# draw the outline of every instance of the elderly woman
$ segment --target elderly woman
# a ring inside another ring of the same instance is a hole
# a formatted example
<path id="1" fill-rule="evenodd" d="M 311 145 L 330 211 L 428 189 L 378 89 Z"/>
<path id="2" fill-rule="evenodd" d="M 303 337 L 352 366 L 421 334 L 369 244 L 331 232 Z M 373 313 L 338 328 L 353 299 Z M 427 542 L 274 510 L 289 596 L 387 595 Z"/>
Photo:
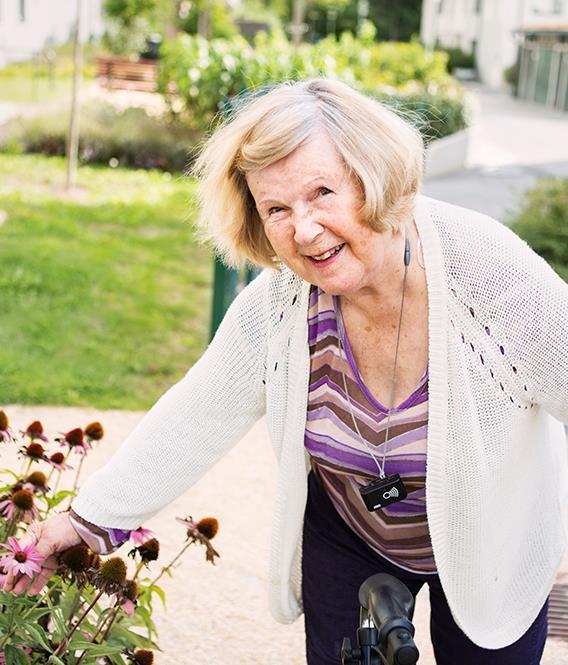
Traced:
<path id="1" fill-rule="evenodd" d="M 212 135 L 195 166 L 201 185 L 203 233 L 230 264 L 249 262 L 266 268 L 234 301 L 211 344 L 197 364 L 157 402 L 108 463 L 85 482 L 69 512 L 30 527 L 41 551 L 50 554 L 31 591 L 41 589 L 55 564 L 53 553 L 82 539 L 105 554 L 200 478 L 265 413 L 279 468 L 270 567 L 270 608 L 278 622 L 293 622 L 304 612 L 308 665 L 339 664 L 341 638 L 354 634 L 358 621 L 358 587 L 366 577 L 385 570 L 404 582 L 414 595 L 426 582 L 430 589 L 432 642 L 439 665 L 537 665 L 545 643 L 547 599 L 565 548 L 566 461 L 563 423 L 568 423 L 568 285 L 512 231 L 484 215 L 418 195 L 424 149 L 419 133 L 391 111 L 340 82 L 317 79 L 280 85 L 252 101 Z M 26 582 L 9 577 L 4 588 L 20 592 Z"/>

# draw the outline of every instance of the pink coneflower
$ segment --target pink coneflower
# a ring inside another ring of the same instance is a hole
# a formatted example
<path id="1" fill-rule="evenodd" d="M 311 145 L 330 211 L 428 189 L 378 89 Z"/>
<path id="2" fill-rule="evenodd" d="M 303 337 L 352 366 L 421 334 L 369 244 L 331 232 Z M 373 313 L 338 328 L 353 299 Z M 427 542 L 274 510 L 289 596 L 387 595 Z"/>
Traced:
<path id="1" fill-rule="evenodd" d="M 60 452 L 56 452 L 47 459 L 46 458 L 47 463 L 55 468 L 60 471 L 62 471 L 75 468 L 65 462 L 65 458 L 64 454 Z"/>
<path id="2" fill-rule="evenodd" d="M 46 494 L 49 489 L 47 485 L 47 478 L 44 473 L 40 471 L 36 471 L 29 475 L 24 481 L 22 489 L 28 490 L 35 494 L 36 493 L 41 493 Z"/>
<path id="3" fill-rule="evenodd" d="M 140 545 L 153 538 L 154 532 L 148 529 L 141 527 L 137 529 L 130 532 L 130 540 L 137 545 Z"/>
<path id="4" fill-rule="evenodd" d="M 41 422 L 36 420 L 32 422 L 22 434 L 28 437 L 33 441 L 35 439 L 39 439 L 45 442 L 48 442 L 48 439 L 45 435 L 43 426 Z"/>
<path id="5" fill-rule="evenodd" d="M 10 551 L 0 554 L 1 563 L 6 573 L 11 571 L 15 574 L 20 573 L 29 577 L 32 577 L 34 573 L 42 572 L 40 564 L 45 558 L 45 556 L 36 551 L 35 544 L 31 543 L 22 548 L 15 536 L 8 537 L 9 544 L 4 543 L 0 543 L 5 548 Z"/>
<path id="6" fill-rule="evenodd" d="M 22 520 L 28 524 L 39 517 L 39 512 L 35 504 L 32 492 L 25 489 L 19 489 L 8 497 L 0 502 L 0 514 L 4 515 L 10 520 L 15 519 Z"/>
<path id="7" fill-rule="evenodd" d="M 0 442 L 11 441 L 15 440 L 10 428 L 8 418 L 6 414 L 3 410 L 0 410 Z"/>
<path id="8" fill-rule="evenodd" d="M 87 425 L 84 430 L 85 436 L 89 439 L 93 441 L 97 441 L 101 440 L 104 436 L 104 429 L 101 423 L 96 421 Z"/>
<path id="9" fill-rule="evenodd" d="M 190 544 L 197 542 L 205 546 L 206 552 L 206 560 L 214 564 L 215 562 L 215 557 L 220 557 L 209 541 L 217 534 L 219 526 L 218 519 L 211 517 L 207 517 L 202 519 L 197 522 L 193 522 L 193 517 L 189 516 L 185 519 L 175 517 L 175 520 L 187 527 L 187 542 Z"/>
<path id="10" fill-rule="evenodd" d="M 86 455 L 91 448 L 89 440 L 85 440 L 83 430 L 80 428 L 76 428 L 66 433 L 61 432 L 64 438 L 56 438 L 55 440 L 60 443 L 61 446 L 66 446 L 80 454 Z"/>
<path id="11" fill-rule="evenodd" d="M 45 450 L 43 446 L 39 443 L 31 442 L 29 445 L 19 450 L 19 454 L 26 457 L 30 460 L 35 461 L 46 460 Z"/>

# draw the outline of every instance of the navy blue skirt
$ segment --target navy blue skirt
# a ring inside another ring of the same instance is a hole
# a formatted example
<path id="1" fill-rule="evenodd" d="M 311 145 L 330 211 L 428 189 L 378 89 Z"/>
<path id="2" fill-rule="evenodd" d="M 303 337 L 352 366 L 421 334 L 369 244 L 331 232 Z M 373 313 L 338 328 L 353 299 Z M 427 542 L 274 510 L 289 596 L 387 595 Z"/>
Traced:
<path id="1" fill-rule="evenodd" d="M 343 638 L 348 636 L 355 647 L 359 616 L 358 590 L 365 578 L 380 572 L 388 573 L 403 581 L 415 597 L 425 582 L 429 585 L 431 612 L 430 632 L 437 665 L 539 665 L 547 636 L 547 601 L 530 628 L 518 641 L 502 649 L 490 650 L 475 645 L 455 623 L 443 592 L 438 575 L 423 575 L 411 573 L 390 563 L 373 550 L 350 529 L 335 509 L 324 489 L 314 473 L 310 472 L 308 479 L 308 496 L 303 531 L 302 587 L 305 619 L 307 664 L 312 665 L 337 665 L 341 663 L 340 651 Z"/>

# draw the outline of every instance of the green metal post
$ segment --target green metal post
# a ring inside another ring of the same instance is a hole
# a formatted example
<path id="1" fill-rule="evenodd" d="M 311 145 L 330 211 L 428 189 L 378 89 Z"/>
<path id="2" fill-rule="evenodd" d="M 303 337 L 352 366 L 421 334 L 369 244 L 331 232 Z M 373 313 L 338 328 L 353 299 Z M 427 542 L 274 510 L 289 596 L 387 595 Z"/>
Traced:
<path id="1" fill-rule="evenodd" d="M 213 295 L 210 340 L 213 338 L 227 310 L 235 296 L 237 291 L 238 275 L 237 271 L 226 267 L 216 256 L 214 262 L 214 290 Z"/>

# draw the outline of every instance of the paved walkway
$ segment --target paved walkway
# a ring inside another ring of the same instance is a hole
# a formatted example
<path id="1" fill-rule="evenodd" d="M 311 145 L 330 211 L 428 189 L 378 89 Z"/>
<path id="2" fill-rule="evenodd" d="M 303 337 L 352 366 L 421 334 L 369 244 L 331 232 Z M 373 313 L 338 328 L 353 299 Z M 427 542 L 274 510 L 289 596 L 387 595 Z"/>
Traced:
<path id="1" fill-rule="evenodd" d="M 503 221 L 507 221 L 509 214 L 517 208 L 522 193 L 533 186 L 538 177 L 545 176 L 568 177 L 568 113 L 551 110 L 543 106 L 519 100 L 505 94 L 491 91 L 474 85 L 468 88 L 472 101 L 474 113 L 474 122 L 472 128 L 469 161 L 466 169 L 456 174 L 428 179 L 424 184 L 423 190 L 427 195 L 481 211 Z"/>
<path id="2" fill-rule="evenodd" d="M 220 531 L 214 542 L 221 556 L 215 567 L 206 563 L 201 549 L 189 548 L 171 578 L 160 581 L 168 597 L 166 610 L 156 598 L 154 616 L 163 653 L 157 654 L 156 665 L 187 665 L 191 663 L 211 663 L 215 665 L 305 665 L 304 630 L 302 618 L 292 625 L 279 625 L 268 615 L 267 590 L 269 541 L 277 475 L 276 462 L 270 445 L 265 421 L 261 420 L 204 478 L 167 506 L 144 526 L 153 530 L 160 543 L 160 566 L 166 565 L 179 552 L 184 540 L 184 530 L 174 519 L 190 514 L 195 518 L 213 515 L 220 520 Z M 24 407 L 1 405 L 6 411 L 15 430 L 24 429 L 35 419 L 41 420 L 49 437 L 98 419 L 105 426 L 106 436 L 85 459 L 82 475 L 84 479 L 108 461 L 124 439 L 142 417 L 143 413 L 57 407 Z M 429 638 L 429 614 L 428 593 L 426 587 L 418 595 L 414 621 L 416 632 L 415 640 L 420 652 L 419 665 L 435 665 Z M 541 665 L 568 665 L 568 644 L 549 638 Z M 16 455 L 16 448 L 4 444 L 0 449 L 0 466 L 19 470 L 22 461 Z M 126 546 L 117 552 L 125 558 L 132 574 L 134 563 L 126 555 L 130 547 Z M 71 471 L 60 489 L 71 487 L 75 472 Z M 149 569 L 152 577 L 161 569 L 155 564 Z"/>

